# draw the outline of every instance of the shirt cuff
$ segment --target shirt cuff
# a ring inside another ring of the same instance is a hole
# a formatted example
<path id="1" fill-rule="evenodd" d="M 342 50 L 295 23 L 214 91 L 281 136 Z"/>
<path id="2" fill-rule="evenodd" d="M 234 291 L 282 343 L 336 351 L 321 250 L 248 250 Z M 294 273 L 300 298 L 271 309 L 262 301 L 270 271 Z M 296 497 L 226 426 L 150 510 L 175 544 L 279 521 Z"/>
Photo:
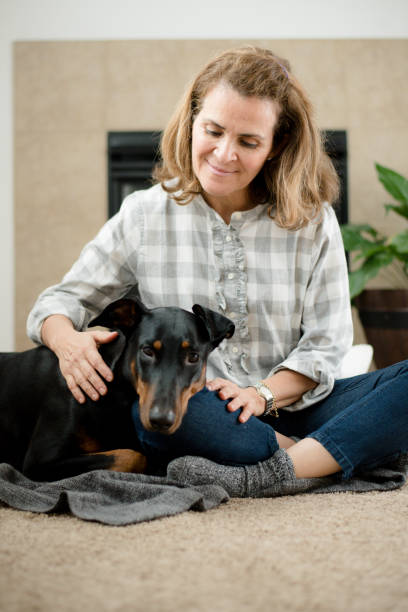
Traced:
<path id="1" fill-rule="evenodd" d="M 288 406 L 285 406 L 284 409 L 290 412 L 299 411 L 322 400 L 330 394 L 333 388 L 335 380 L 334 372 L 328 370 L 321 361 L 311 359 L 305 360 L 300 360 L 291 358 L 284 361 L 270 371 L 268 375 L 269 378 L 279 371 L 287 369 L 297 372 L 305 376 L 318 383 L 316 387 L 310 390 L 306 391 L 298 401 Z"/>

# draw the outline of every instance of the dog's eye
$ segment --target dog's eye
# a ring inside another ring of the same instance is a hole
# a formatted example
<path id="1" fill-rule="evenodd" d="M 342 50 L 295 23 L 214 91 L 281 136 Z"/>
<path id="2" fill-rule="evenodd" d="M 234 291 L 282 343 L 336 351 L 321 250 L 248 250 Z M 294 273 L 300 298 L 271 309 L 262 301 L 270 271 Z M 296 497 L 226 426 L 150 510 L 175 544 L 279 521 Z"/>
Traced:
<path id="1" fill-rule="evenodd" d="M 142 347 L 142 351 L 144 355 L 150 358 L 154 357 L 154 353 L 153 349 L 147 346 L 146 347 Z"/>
<path id="2" fill-rule="evenodd" d="M 199 354 L 196 352 L 190 352 L 187 357 L 187 361 L 190 363 L 197 363 L 199 360 Z"/>

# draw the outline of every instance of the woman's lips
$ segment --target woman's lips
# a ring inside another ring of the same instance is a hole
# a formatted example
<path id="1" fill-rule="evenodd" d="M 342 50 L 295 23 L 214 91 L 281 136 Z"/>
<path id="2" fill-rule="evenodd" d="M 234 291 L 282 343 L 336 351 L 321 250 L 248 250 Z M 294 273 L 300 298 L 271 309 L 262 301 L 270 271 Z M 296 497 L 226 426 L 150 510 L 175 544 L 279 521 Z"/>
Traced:
<path id="1" fill-rule="evenodd" d="M 216 174 L 220 176 L 224 176 L 229 175 L 236 172 L 235 170 L 227 170 L 220 168 L 217 166 L 213 165 L 210 161 L 206 160 L 212 171 Z"/>

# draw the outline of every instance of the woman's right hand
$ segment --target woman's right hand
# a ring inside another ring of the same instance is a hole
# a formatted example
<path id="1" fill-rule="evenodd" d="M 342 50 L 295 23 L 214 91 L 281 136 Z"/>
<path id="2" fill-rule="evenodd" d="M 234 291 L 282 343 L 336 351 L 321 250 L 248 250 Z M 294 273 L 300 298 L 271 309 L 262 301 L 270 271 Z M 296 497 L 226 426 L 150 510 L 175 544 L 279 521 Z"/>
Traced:
<path id="1" fill-rule="evenodd" d="M 117 332 L 95 330 L 91 331 L 78 332 L 73 327 L 71 321 L 62 315 L 52 315 L 44 321 L 42 329 L 42 338 L 44 342 L 57 356 L 61 372 L 66 381 L 67 385 L 75 399 L 80 403 L 85 403 L 86 395 L 95 401 L 102 395 L 106 394 L 107 388 L 105 381 L 113 381 L 113 373 L 103 360 L 98 350 L 99 345 L 113 341 L 117 336 Z"/>

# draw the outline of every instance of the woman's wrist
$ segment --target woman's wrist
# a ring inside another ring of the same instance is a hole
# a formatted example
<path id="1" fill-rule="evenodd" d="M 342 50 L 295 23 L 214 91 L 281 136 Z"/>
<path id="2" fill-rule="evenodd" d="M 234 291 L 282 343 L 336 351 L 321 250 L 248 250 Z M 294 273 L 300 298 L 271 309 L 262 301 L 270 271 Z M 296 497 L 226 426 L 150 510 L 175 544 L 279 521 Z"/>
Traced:
<path id="1" fill-rule="evenodd" d="M 257 393 L 260 398 L 264 401 L 263 412 L 259 416 L 268 416 L 272 414 L 276 417 L 278 417 L 277 402 L 274 394 L 268 385 L 263 380 L 253 386 Z"/>
<path id="2" fill-rule="evenodd" d="M 254 413 L 255 416 L 262 416 L 265 410 L 266 406 L 266 401 L 258 392 L 255 386 L 251 385 L 247 387 L 248 392 L 249 390 L 253 395 Z"/>
<path id="3" fill-rule="evenodd" d="M 58 314 L 51 315 L 44 320 L 41 330 L 41 338 L 43 343 L 54 352 L 56 353 L 62 341 L 71 333 L 75 331 L 72 321 L 64 315 Z"/>
<path id="4" fill-rule="evenodd" d="M 273 395 L 274 399 L 275 408 L 280 408 L 289 406 L 297 401 L 308 391 L 316 387 L 317 383 L 313 380 L 300 373 L 288 369 L 284 369 L 279 371 L 271 377 L 265 379 L 260 382 L 266 385 L 270 390 Z"/>

